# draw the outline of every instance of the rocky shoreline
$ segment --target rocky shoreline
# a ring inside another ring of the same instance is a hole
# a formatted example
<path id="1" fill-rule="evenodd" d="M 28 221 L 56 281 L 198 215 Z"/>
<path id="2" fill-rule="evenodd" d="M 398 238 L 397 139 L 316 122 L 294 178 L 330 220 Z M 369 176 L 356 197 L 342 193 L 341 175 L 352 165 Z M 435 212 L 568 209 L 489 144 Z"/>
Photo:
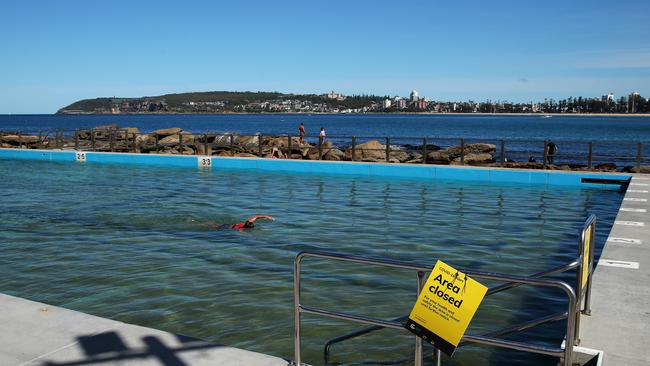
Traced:
<path id="1" fill-rule="evenodd" d="M 117 125 L 105 125 L 86 130 L 78 130 L 71 134 L 58 133 L 42 135 L 19 134 L 15 132 L 0 132 L 0 148 L 52 149 L 124 152 L 150 154 L 201 155 L 205 156 L 232 157 L 278 158 L 304 160 L 350 161 L 421 164 L 489 166 L 511 168 L 567 170 L 614 172 L 616 171 L 635 172 L 637 167 L 617 167 L 614 163 L 597 165 L 591 168 L 580 164 L 566 165 L 545 164 L 541 162 L 515 162 L 510 160 L 498 161 L 496 145 L 484 143 L 474 143 L 442 148 L 434 144 L 408 145 L 386 145 L 377 140 L 371 140 L 356 144 L 353 139 L 351 146 L 336 146 L 329 140 L 312 143 L 301 140 L 296 136 L 241 135 L 237 133 L 208 133 L 196 134 L 177 128 L 160 129 L 149 133 L 141 133 L 138 128 L 131 127 L 121 128 Z M 650 167 L 642 167 L 641 172 L 650 172 Z"/>

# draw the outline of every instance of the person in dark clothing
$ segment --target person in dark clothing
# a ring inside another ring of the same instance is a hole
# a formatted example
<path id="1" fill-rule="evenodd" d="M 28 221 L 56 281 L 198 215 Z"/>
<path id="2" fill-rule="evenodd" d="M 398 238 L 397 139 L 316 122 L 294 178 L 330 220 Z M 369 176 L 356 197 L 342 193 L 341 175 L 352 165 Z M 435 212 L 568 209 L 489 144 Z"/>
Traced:
<path id="1" fill-rule="evenodd" d="M 553 164 L 554 162 L 554 156 L 557 152 L 558 150 L 557 146 L 554 142 L 550 141 L 547 144 L 547 159 L 548 163 Z"/>

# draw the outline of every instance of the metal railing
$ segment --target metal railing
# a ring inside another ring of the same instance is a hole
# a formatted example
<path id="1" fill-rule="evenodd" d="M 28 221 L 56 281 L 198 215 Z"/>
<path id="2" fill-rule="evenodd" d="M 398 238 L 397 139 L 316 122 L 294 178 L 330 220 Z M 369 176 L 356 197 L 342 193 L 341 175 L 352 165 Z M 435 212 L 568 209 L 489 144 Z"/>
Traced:
<path id="1" fill-rule="evenodd" d="M 557 153 L 551 155 L 548 148 L 549 140 L 503 139 L 490 139 L 459 137 L 414 137 L 328 136 L 325 141 L 317 136 L 305 136 L 305 144 L 300 143 L 299 137 L 294 135 L 267 135 L 261 134 L 249 135 L 209 132 L 198 133 L 180 132 L 164 135 L 153 133 L 141 133 L 135 129 L 115 128 L 94 128 L 89 129 L 42 131 L 0 131 L 0 141 L 5 142 L 6 137 L 17 148 L 66 149 L 93 151 L 209 155 L 246 153 L 260 157 L 269 156 L 276 147 L 279 158 L 294 159 L 422 163 L 427 164 L 487 165 L 544 169 L 561 166 L 583 170 L 612 169 L 611 164 L 641 170 L 642 165 L 650 165 L 650 143 L 634 141 L 553 141 L 560 148 Z M 374 140 L 378 142 L 372 144 L 375 148 L 369 147 L 367 143 Z"/>
<path id="2" fill-rule="evenodd" d="M 560 359 L 563 365 L 570 365 L 573 355 L 573 346 L 579 344 L 580 313 L 590 314 L 590 290 L 593 271 L 593 252 L 596 217 L 592 214 L 583 226 L 579 240 L 579 254 L 576 261 L 528 276 L 517 276 L 468 270 L 464 271 L 467 275 L 479 279 L 499 281 L 505 283 L 489 288 L 485 296 L 490 296 L 523 285 L 528 285 L 559 289 L 567 296 L 567 311 L 549 315 L 479 335 L 466 335 L 462 337 L 459 347 L 474 343 L 556 357 Z M 425 273 L 432 271 L 431 266 L 387 259 L 374 259 L 337 253 L 318 251 L 302 251 L 296 257 L 294 263 L 294 358 L 293 365 L 302 365 L 301 342 L 301 314 L 310 314 L 369 325 L 369 327 L 354 331 L 330 340 L 325 346 L 324 353 L 326 365 L 333 344 L 386 328 L 395 329 L 407 332 L 402 322 L 407 316 L 386 320 L 314 307 L 301 303 L 301 277 L 302 261 L 309 257 L 401 269 L 411 270 L 417 273 L 417 296 L 422 289 Z M 534 327 L 563 319 L 567 319 L 564 337 L 566 341 L 564 349 L 540 346 L 535 344 L 502 339 L 498 337 L 530 329 Z M 583 287 L 581 282 L 583 269 L 582 252 L 587 229 L 592 223 L 591 244 L 587 264 L 587 284 Z M 564 281 L 542 278 L 548 276 L 576 269 L 576 290 Z M 413 359 L 416 366 L 422 366 L 424 356 L 422 342 L 419 337 L 415 337 L 415 353 Z M 436 349 L 429 354 L 436 354 L 436 365 L 441 365 L 441 352 Z M 410 359 L 402 359 L 393 363 L 403 363 Z M 584 311 L 580 308 L 584 303 Z"/>

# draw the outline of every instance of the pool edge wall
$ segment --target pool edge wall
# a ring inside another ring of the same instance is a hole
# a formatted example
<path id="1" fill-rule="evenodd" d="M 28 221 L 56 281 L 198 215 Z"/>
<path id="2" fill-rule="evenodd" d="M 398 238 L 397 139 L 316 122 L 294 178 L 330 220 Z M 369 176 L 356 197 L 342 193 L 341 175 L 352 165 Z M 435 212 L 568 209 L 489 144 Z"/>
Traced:
<path id="1" fill-rule="evenodd" d="M 296 160 L 226 157 L 211 157 L 212 169 L 250 170 L 280 172 L 290 172 L 361 176 L 406 178 L 501 183 L 519 183 L 541 185 L 554 185 L 611 188 L 619 189 L 619 185 L 592 183 L 583 183 L 583 179 L 612 179 L 629 181 L 631 174 L 514 169 L 483 167 L 376 163 Z M 0 149 L 0 158 L 22 160 L 63 161 L 77 162 L 77 153 L 84 153 L 87 161 L 79 163 L 105 163 L 135 165 L 142 165 L 199 168 L 198 159 L 207 157 L 192 155 L 168 155 L 120 153 L 64 151 L 12 149 Z"/>

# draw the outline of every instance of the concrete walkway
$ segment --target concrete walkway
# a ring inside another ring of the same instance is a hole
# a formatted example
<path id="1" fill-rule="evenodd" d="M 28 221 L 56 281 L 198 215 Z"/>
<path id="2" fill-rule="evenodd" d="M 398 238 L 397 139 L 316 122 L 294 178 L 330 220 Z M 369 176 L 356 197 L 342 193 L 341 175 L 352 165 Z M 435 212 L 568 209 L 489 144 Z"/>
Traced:
<path id="1" fill-rule="evenodd" d="M 167 366 L 218 366 L 223 365 L 260 366 L 286 366 L 287 362 L 282 359 L 257 353 L 214 344 L 157 330 L 119 322 L 6 295 L 0 293 L 0 366 L 31 366 L 35 365 L 60 366 L 92 365 Z"/>
<path id="2" fill-rule="evenodd" d="M 593 276 L 591 305 L 592 316 L 582 315 L 580 335 L 582 346 L 604 351 L 603 366 L 646 366 L 650 364 L 650 176 L 636 176 L 632 179 Z"/>

